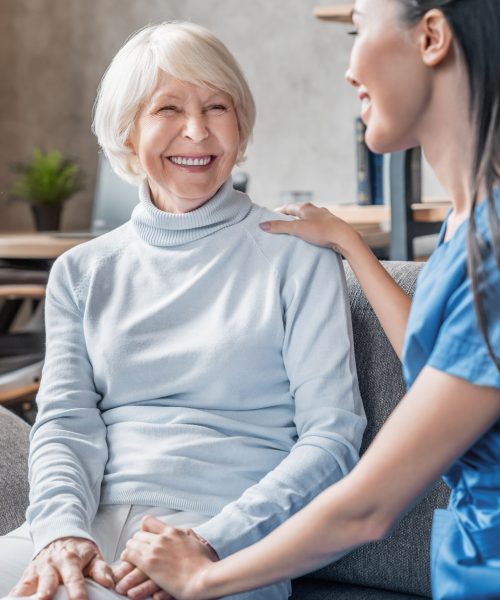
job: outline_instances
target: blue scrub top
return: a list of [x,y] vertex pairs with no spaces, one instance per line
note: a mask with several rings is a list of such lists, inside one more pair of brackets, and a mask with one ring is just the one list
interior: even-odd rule
[[[453,465],[443,479],[451,489],[449,509],[435,511],[431,547],[431,566],[433,597],[442,600],[500,598],[500,420]],[[479,385],[500,389],[500,374],[489,354],[477,322],[471,283],[467,273],[467,219],[456,231],[451,240],[444,242],[447,221],[443,224],[436,249],[420,273],[408,323],[403,354],[403,367],[406,383],[409,388],[425,365]],[[480,285],[485,291],[485,304],[491,344],[496,354],[500,355],[500,271],[492,254],[488,252],[480,270]],[[476,207],[475,216],[477,229],[485,248],[491,249],[491,234],[488,223],[488,203],[484,200]],[[500,188],[495,193],[496,212],[500,215]],[[472,395],[469,401],[476,402]]]

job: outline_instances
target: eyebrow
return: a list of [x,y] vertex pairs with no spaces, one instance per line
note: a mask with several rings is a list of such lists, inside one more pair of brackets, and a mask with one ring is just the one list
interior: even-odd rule
[[[178,95],[167,92],[161,92],[151,98],[151,102],[157,102],[161,100],[167,99],[178,100],[182,100],[182,97],[178,96]],[[214,93],[209,96],[205,99],[205,103],[216,97],[225,95],[223,91],[214,91]]]
[[155,102],[162,99],[167,99],[180,100],[180,97],[174,94],[173,94],[166,92],[163,92],[156,94],[152,97],[152,101]]

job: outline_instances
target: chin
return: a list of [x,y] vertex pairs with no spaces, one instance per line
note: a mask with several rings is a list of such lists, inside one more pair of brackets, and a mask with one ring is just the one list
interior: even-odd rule
[[370,132],[368,129],[365,135],[365,140],[368,147],[372,152],[379,154],[401,152],[416,147],[420,145],[417,140],[411,140],[407,138],[402,138],[374,132]]

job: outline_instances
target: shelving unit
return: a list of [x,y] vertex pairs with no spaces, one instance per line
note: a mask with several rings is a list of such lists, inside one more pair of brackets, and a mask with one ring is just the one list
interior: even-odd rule
[[353,4],[344,4],[346,5],[332,6],[319,6],[314,9],[314,16],[317,18],[322,20],[348,24],[352,23],[351,17],[353,8]]

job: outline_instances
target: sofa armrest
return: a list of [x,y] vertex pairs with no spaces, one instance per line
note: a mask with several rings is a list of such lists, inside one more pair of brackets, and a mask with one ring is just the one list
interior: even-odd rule
[[28,460],[29,438],[29,426],[18,417],[0,405],[0,535],[4,535],[22,524],[25,519],[25,513],[28,503]]

